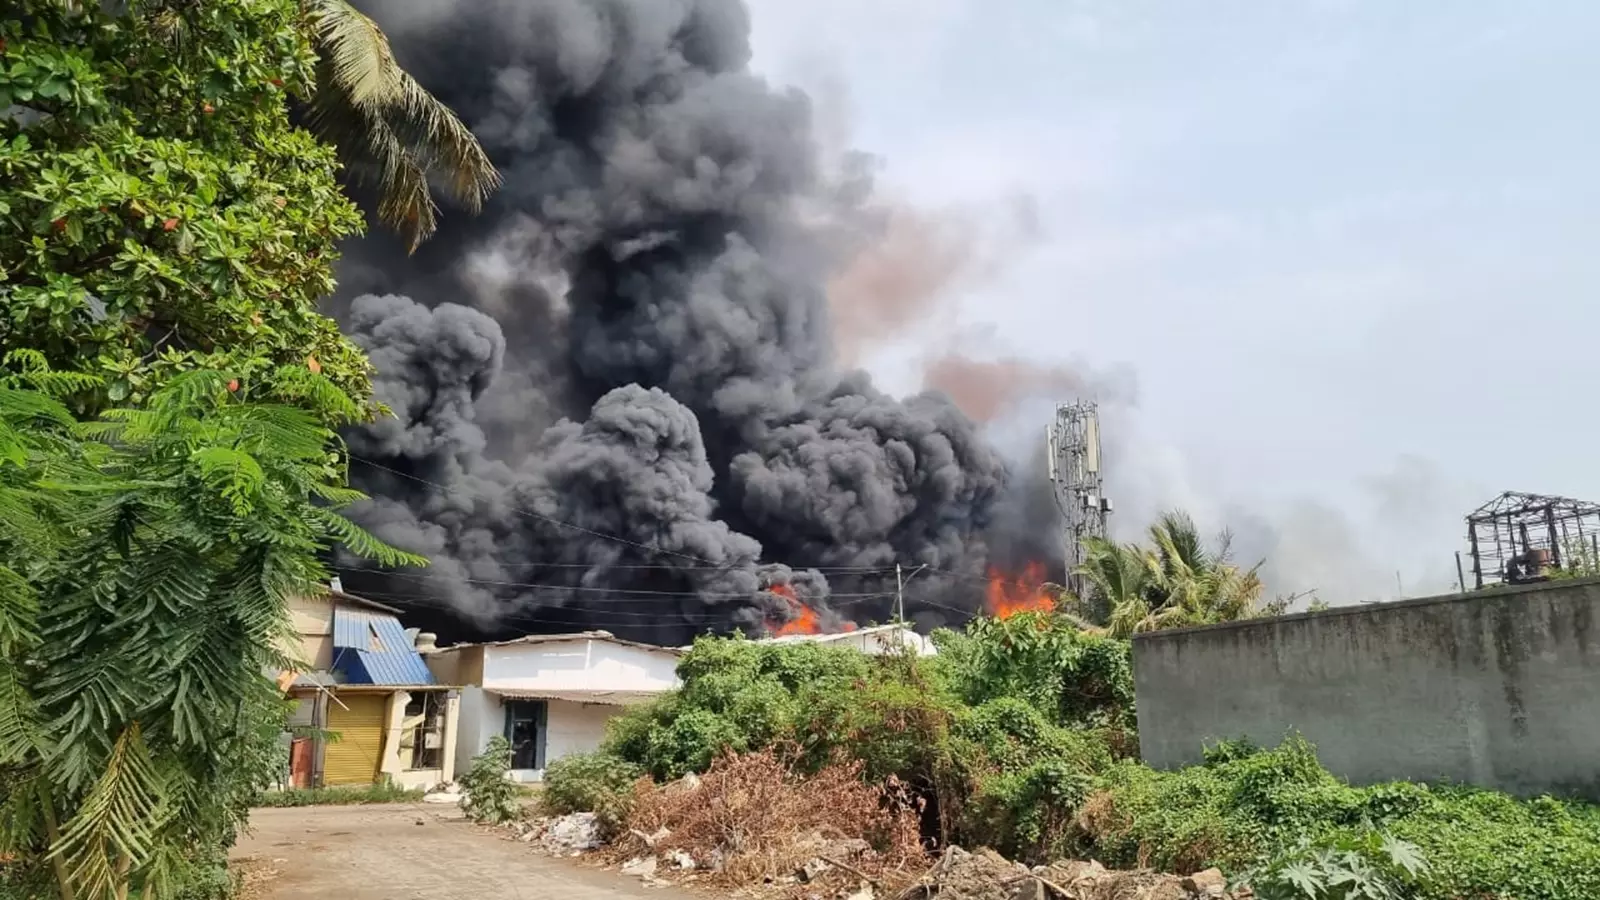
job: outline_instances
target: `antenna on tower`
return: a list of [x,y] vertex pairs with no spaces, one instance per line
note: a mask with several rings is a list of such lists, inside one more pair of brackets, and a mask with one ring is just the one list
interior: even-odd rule
[[1104,538],[1107,533],[1107,519],[1113,505],[1102,493],[1101,458],[1097,406],[1091,400],[1077,403],[1058,405],[1053,423],[1047,428],[1048,474],[1056,501],[1065,521],[1063,540],[1068,588],[1081,600],[1088,601],[1089,587],[1087,579],[1076,573],[1086,557],[1082,541],[1089,537]]

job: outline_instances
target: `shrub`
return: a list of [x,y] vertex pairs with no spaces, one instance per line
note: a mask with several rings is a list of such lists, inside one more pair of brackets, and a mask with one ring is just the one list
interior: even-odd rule
[[994,699],[1013,698],[1029,703],[1056,725],[1113,727],[1132,732],[1135,725],[1130,643],[1085,632],[1066,617],[1044,613],[1023,613],[1004,619],[975,619],[962,634],[943,630],[933,635],[940,652],[933,664],[955,696],[972,707]]
[[626,819],[634,796],[634,784],[644,776],[643,768],[609,753],[594,753],[567,756],[550,764],[546,770],[541,802],[544,812],[555,815],[582,812],[594,812],[607,838],[614,835]]
[[1160,773],[1133,762],[1115,763],[1097,782],[1098,789],[1084,804],[1077,820],[1088,850],[1111,866],[1151,866],[1185,873],[1214,865],[1231,872],[1247,871],[1308,844],[1318,851],[1341,847],[1375,829],[1416,846],[1429,863],[1429,878],[1409,890],[1422,899],[1497,898],[1520,900],[1589,900],[1600,895],[1600,808],[1544,798],[1527,802],[1486,790],[1393,783],[1356,789],[1321,768],[1310,745],[1293,738],[1280,747],[1205,766]]
[[519,789],[508,778],[511,762],[511,746],[503,736],[494,736],[483,752],[473,758],[469,771],[460,779],[463,795],[461,806],[468,817],[481,824],[498,824],[519,819],[523,816]]
[[370,785],[350,787],[296,788],[279,791],[263,792],[255,804],[261,807],[278,808],[329,805],[354,805],[415,802],[421,799],[425,792],[421,789],[404,788],[387,781]]

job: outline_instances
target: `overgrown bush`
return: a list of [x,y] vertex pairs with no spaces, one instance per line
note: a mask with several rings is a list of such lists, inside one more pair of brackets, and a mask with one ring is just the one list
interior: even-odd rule
[[472,759],[469,771],[460,778],[463,797],[460,805],[468,817],[481,824],[499,824],[519,819],[524,815],[518,788],[508,777],[512,754],[509,742],[502,736],[495,736],[490,741],[484,751]]
[[550,764],[545,770],[544,787],[540,802],[544,812],[554,815],[588,811],[594,812],[605,836],[610,837],[621,828],[631,808],[635,784],[645,775],[642,767],[612,754],[593,753],[567,756]]
[[930,660],[904,654],[870,657],[851,649],[808,643],[773,644],[736,639],[700,639],[680,663],[681,691],[612,722],[605,752],[643,766],[656,780],[674,780],[690,772],[704,772],[720,752],[752,752],[782,742],[798,747],[797,765],[813,773],[840,756],[861,762],[864,778],[878,784],[894,778],[925,801],[925,830],[942,840],[991,845],[1033,859],[1065,846],[1076,803],[1089,790],[1091,777],[1131,747],[1132,686],[1125,643],[1083,634],[1062,617],[1027,615],[989,625],[974,624],[966,635],[940,634],[941,655]]
[[1087,633],[1062,616],[1036,612],[1019,614],[1003,619],[980,618],[970,622],[964,632],[942,630],[933,634],[939,653],[933,664],[956,696],[967,705],[975,707],[993,699],[1012,698],[1028,702],[1055,725],[1114,728],[1132,732],[1135,725],[1131,651],[1128,642]]
[[1187,874],[1214,865],[1229,873],[1260,871],[1278,859],[1310,865],[1313,857],[1288,858],[1283,853],[1346,853],[1374,830],[1417,847],[1431,865],[1426,883],[1407,888],[1423,900],[1590,900],[1600,896],[1600,808],[1546,799],[1525,802],[1488,791],[1397,783],[1355,789],[1325,770],[1310,745],[1296,737],[1271,750],[1232,740],[1205,749],[1206,764],[1172,772],[1155,772],[1137,761],[1132,679],[1127,643],[1082,632],[1062,617],[1032,612],[935,635],[941,653],[935,658],[879,657],[813,644],[769,644],[737,639],[703,639],[681,661],[682,690],[614,721],[604,750],[664,780],[707,769],[722,751],[744,752],[791,743],[797,772],[816,772],[835,759],[851,760],[869,784],[899,783],[925,801],[924,835],[970,846],[987,846],[1031,863],[1084,855],[1124,868],[1150,867]]
[[1412,889],[1423,900],[1490,898],[1509,900],[1586,900],[1600,896],[1600,808],[1546,798],[1526,801],[1479,789],[1394,783],[1355,788],[1335,777],[1318,763],[1311,745],[1294,737],[1279,747],[1171,772],[1157,772],[1135,762],[1114,763],[1098,781],[1099,790],[1086,800],[1077,818],[1088,852],[1110,865],[1146,866],[1188,873],[1214,864],[1229,872],[1244,872],[1307,842],[1319,848],[1338,847],[1375,829],[1418,847],[1429,864],[1428,882]]
[[1304,843],[1291,851],[1276,855],[1240,879],[1240,883],[1249,886],[1260,900],[1406,900],[1417,895],[1426,885],[1427,866],[1418,849],[1413,845],[1377,831],[1370,830],[1359,834],[1341,835],[1321,846]]

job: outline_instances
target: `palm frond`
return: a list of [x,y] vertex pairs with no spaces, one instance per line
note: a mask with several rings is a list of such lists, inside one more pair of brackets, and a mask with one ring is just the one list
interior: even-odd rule
[[428,170],[443,176],[453,199],[470,212],[477,213],[491,194],[500,186],[502,179],[471,130],[447,107],[402,70],[400,74],[404,102],[391,120],[396,131],[407,144],[415,149]]
[[370,19],[343,0],[305,0],[314,44],[320,58],[316,91],[309,101],[308,125],[314,133],[337,148],[344,163],[357,179],[375,185],[380,192],[379,219],[402,235],[411,251],[435,232],[437,213],[429,188],[429,176],[438,177],[458,204],[474,214],[502,180],[480,143],[461,119],[400,67],[382,30]]
[[313,41],[332,78],[330,86],[338,89],[355,108],[376,112],[396,105],[404,95],[399,79],[400,69],[386,36],[374,21],[343,0],[306,0],[305,9],[312,26]]

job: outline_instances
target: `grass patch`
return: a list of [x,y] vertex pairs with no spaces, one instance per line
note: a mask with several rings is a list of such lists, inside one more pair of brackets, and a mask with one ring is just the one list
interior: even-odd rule
[[307,789],[296,788],[280,791],[262,793],[255,804],[259,807],[278,808],[333,805],[353,805],[418,802],[426,792],[420,788],[406,788],[387,783],[362,786],[313,788]]

